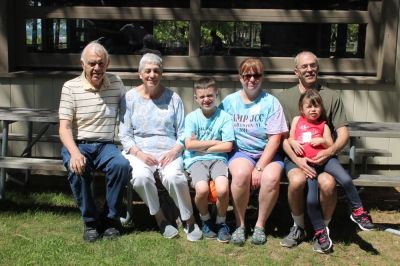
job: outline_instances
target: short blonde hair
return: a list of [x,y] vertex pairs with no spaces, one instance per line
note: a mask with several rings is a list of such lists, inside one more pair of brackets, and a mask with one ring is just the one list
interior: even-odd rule
[[216,83],[214,79],[209,77],[204,77],[206,78],[201,78],[196,81],[195,81],[194,85],[194,89],[196,90],[201,89],[206,89],[210,87],[216,89]]

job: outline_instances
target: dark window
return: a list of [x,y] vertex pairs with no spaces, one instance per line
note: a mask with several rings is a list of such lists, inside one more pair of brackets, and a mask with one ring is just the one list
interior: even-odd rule
[[53,52],[64,53],[79,53],[88,42],[96,40],[101,43],[106,47],[110,54],[142,54],[146,52],[157,51],[164,55],[188,55],[188,39],[189,23],[186,21],[120,21],[77,19],[28,19],[26,22],[26,43],[27,51],[37,53],[49,53]]
[[336,24],[326,23],[322,24],[312,23],[271,23],[249,22],[206,22],[201,25],[201,55],[252,56],[257,56],[292,57],[302,50],[310,50],[315,52],[318,56],[323,58],[334,57],[343,57],[364,58],[366,30],[366,24]]
[[143,1],[125,0],[104,0],[12,1],[11,11],[8,17],[8,30],[12,32],[8,50],[10,54],[5,70],[54,69],[77,69],[81,50],[90,41],[97,40],[104,44],[113,55],[109,70],[128,71],[137,69],[141,53],[158,50],[165,58],[165,71],[199,73],[236,73],[238,64],[247,56],[259,56],[266,62],[266,72],[288,75],[293,75],[293,56],[301,50],[310,50],[316,53],[320,58],[321,69],[325,75],[338,76],[348,76],[350,80],[355,76],[369,77],[387,81],[394,80],[395,58],[392,53],[396,49],[398,14],[399,2],[390,0],[353,0],[349,1],[339,0],[268,1],[256,0],[180,0],[176,1],[154,0]]
[[276,0],[263,1],[255,0],[217,0],[219,1],[211,0],[202,0],[202,7],[207,8],[238,8],[261,9],[289,9],[300,10],[304,9],[313,10],[367,10],[368,1],[364,0],[328,0],[324,1],[318,0],[304,0],[300,1],[296,0],[284,0],[286,1]]
[[190,0],[175,0],[171,1],[161,0],[27,0],[27,3],[31,6],[42,6],[53,7],[76,6],[108,6],[113,7],[111,6],[120,7],[124,6],[147,7],[173,7],[188,8],[190,5]]

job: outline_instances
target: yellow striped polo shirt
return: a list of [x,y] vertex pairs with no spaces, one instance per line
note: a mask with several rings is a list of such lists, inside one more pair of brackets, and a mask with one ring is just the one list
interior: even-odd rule
[[83,72],[81,75],[64,83],[62,90],[59,109],[59,119],[64,119],[72,121],[72,130],[74,139],[78,140],[107,141],[112,141],[114,138],[115,129],[117,121],[117,116],[120,103],[124,96],[126,91],[122,81],[118,76],[111,74],[105,74],[101,88],[99,89],[94,88],[86,79]]

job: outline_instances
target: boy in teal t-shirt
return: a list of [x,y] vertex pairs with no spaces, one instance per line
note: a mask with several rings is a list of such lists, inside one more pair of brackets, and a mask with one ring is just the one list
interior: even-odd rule
[[[185,143],[184,164],[187,171],[190,175],[192,179],[192,185],[196,190],[195,203],[199,211],[200,217],[203,225],[202,229],[204,238],[216,238],[220,242],[229,242],[231,237],[229,227],[225,224],[229,197],[229,189],[227,159],[227,153],[232,150],[234,138],[234,133],[232,120],[230,115],[224,111],[216,107],[216,98],[218,94],[218,90],[213,79],[209,78],[204,78],[195,82],[195,93],[194,97],[200,108],[188,114],[185,120],[185,128],[184,133]],[[215,183],[217,198],[217,215],[215,224],[211,221],[211,217],[208,208],[209,185],[208,184],[210,178]]]

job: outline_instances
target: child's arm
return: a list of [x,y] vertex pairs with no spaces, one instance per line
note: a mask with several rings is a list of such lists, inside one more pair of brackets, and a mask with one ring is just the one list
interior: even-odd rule
[[224,142],[220,141],[220,143],[218,143],[210,147],[206,150],[206,152],[215,153],[226,153],[231,152],[231,151],[233,147],[233,143],[229,141]]
[[332,137],[331,132],[328,125],[325,124],[324,126],[324,130],[323,137],[315,138],[311,139],[310,143],[313,147],[321,145],[324,149],[328,148],[333,145],[333,141]]
[[295,116],[293,120],[291,126],[288,142],[291,147],[296,154],[296,155],[301,156],[305,155],[304,154],[304,150],[302,145],[296,140],[295,139],[295,132],[296,128],[299,118],[299,116]]
[[185,146],[187,150],[192,151],[214,152],[216,153],[223,152],[228,152],[232,151],[233,143],[229,141],[211,140],[198,140],[193,137],[191,138],[187,138],[185,141]]
[[213,140],[197,140],[197,137],[193,134],[191,138],[186,138],[185,141],[185,148],[190,151],[207,151],[207,149],[222,142],[223,141]]
[[185,120],[184,140],[185,148],[186,150],[193,151],[205,151],[210,147],[216,144],[218,142],[211,140],[198,140],[196,133],[197,131],[198,133],[198,126],[195,117],[195,113],[193,112],[189,114],[188,114]]

